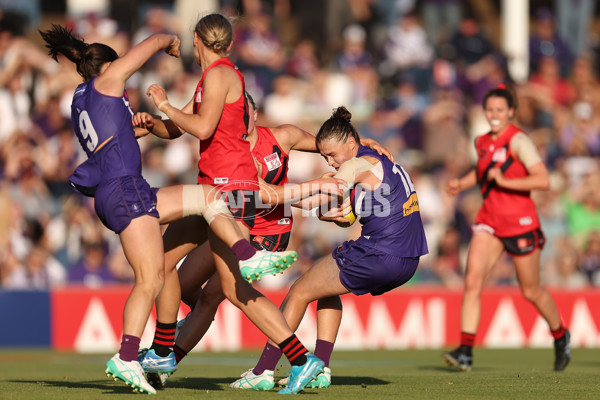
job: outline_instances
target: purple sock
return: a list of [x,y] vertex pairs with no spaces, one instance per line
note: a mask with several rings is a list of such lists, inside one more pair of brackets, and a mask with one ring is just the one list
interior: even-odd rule
[[317,339],[316,344],[314,355],[316,356],[324,362],[326,367],[329,367],[330,356],[331,356],[334,347],[334,343]]
[[139,348],[140,342],[140,338],[130,335],[123,334],[122,340],[120,349],[119,354],[120,359],[124,361],[132,361],[137,360],[137,356]]
[[231,248],[233,252],[239,260],[246,260],[252,257],[256,253],[256,249],[245,239],[241,239],[232,246]]
[[282,353],[281,349],[277,345],[274,346],[269,343],[267,343],[264,348],[260,358],[257,364],[253,370],[254,375],[261,375],[265,370],[269,370],[273,371],[276,367],[281,357]]

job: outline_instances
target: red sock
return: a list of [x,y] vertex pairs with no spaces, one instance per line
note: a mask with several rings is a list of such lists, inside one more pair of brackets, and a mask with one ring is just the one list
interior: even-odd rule
[[290,337],[278,345],[279,347],[288,359],[291,365],[295,366],[299,365],[303,365],[307,360],[306,355],[308,351],[294,334]]
[[475,338],[475,336],[477,335],[464,332],[461,332],[460,345],[463,346],[461,345],[472,347],[474,346]]
[[552,335],[555,340],[559,339],[563,337],[565,333],[565,327],[561,324],[558,329],[550,331]]
[[155,335],[150,349],[154,349],[156,354],[161,357],[167,357],[170,353],[172,351],[172,347],[174,343],[174,337],[176,329],[176,322],[170,323],[168,324],[157,321],[156,326]]
[[188,354],[187,352],[178,346],[176,345],[174,345],[173,350],[176,360],[177,364]]

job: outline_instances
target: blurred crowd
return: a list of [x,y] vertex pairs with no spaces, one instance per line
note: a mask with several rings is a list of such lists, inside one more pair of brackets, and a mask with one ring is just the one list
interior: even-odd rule
[[[201,73],[192,56],[193,25],[204,12],[220,12],[232,17],[236,32],[231,57],[245,75],[247,89],[259,104],[259,125],[268,126],[290,123],[315,133],[334,107],[346,105],[361,136],[372,138],[384,145],[411,174],[418,194],[431,254],[423,258],[413,283],[460,289],[471,227],[482,199],[477,189],[450,198],[444,191],[447,180],[463,175],[475,164],[473,139],[489,129],[481,108],[484,92],[502,82],[512,82],[493,21],[498,22],[499,10],[474,9],[462,0],[208,0],[200,3],[186,0],[158,1],[66,1],[65,13],[45,13],[38,1],[0,2],[0,289],[46,289],[73,283],[93,287],[134,281],[117,236],[101,225],[93,210],[93,200],[73,193],[67,179],[84,156],[71,129],[70,104],[74,89],[81,81],[72,63],[57,63],[47,57],[36,32],[54,23],[66,24],[87,41],[108,43],[120,54],[154,32],[172,32],[182,37],[182,59],[158,54],[127,82],[131,108],[160,115],[144,92],[154,82],[166,88],[171,105],[183,107],[191,98]],[[551,287],[580,288],[600,285],[600,23],[594,0],[554,0],[530,11],[530,73],[526,82],[513,82],[520,99],[516,124],[530,133],[551,173],[551,190],[533,193],[548,242],[542,254],[542,281]],[[346,230],[302,212],[295,212],[290,247],[301,255],[297,265],[285,274],[259,283],[267,288],[285,287],[319,258],[328,255],[339,242],[358,234],[359,223]],[[196,182],[198,142],[190,136],[167,141],[148,136],[139,140],[143,155],[143,174],[152,186]],[[322,158],[315,154],[291,153],[289,179],[295,183],[311,179],[329,170]],[[514,284],[514,270],[508,259],[501,259],[489,278],[489,285]]]

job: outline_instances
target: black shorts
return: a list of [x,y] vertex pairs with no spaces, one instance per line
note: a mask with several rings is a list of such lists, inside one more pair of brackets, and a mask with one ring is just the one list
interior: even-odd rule
[[545,243],[545,237],[540,228],[535,229],[535,230],[519,235],[511,237],[498,237],[502,242],[507,253],[516,256],[520,256],[529,254],[537,248],[542,249]]
[[233,216],[236,220],[240,221],[250,229],[254,227],[256,212],[256,207],[257,191],[245,190],[224,191],[224,200]]
[[286,232],[281,234],[267,235],[250,235],[250,244],[258,250],[265,250],[273,252],[278,251],[285,251],[289,243],[290,232]]

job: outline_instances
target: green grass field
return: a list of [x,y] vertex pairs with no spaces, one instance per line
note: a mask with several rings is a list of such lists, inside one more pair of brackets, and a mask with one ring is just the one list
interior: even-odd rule
[[[307,389],[302,395],[323,398],[337,398],[366,400],[387,398],[394,399],[600,399],[600,349],[574,349],[571,364],[563,373],[552,372],[553,349],[536,349],[504,350],[476,349],[473,371],[468,373],[455,371],[442,364],[440,350],[335,352],[331,363],[333,383],[329,389]],[[108,399],[147,395],[135,394],[122,382],[114,382],[105,376],[103,370],[109,355],[83,355],[30,350],[0,350],[0,399]],[[171,377],[165,390],[158,391],[161,399],[229,399],[278,398],[276,391],[256,392],[229,389],[227,385],[255,363],[260,352],[239,352],[235,353],[193,353],[184,360],[176,374]],[[283,375],[288,367],[287,363],[280,366],[275,375]]]

